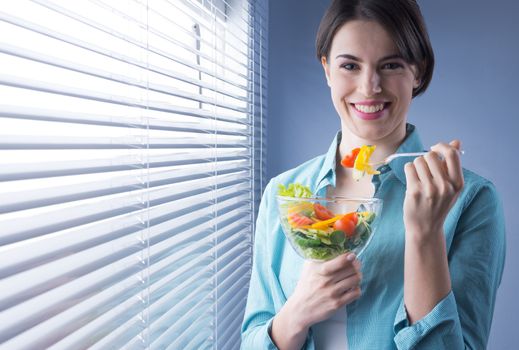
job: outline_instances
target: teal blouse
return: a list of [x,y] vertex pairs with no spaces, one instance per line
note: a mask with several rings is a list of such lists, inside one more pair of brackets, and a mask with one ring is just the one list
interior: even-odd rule
[[[363,279],[361,286],[362,297],[347,306],[347,338],[350,349],[466,349],[485,349],[488,340],[498,286],[501,280],[505,258],[505,225],[501,202],[492,183],[470,171],[463,169],[465,185],[457,201],[449,213],[444,225],[447,247],[452,290],[430,313],[413,325],[409,324],[403,302],[404,240],[403,207],[406,185],[404,166],[410,159],[398,158],[378,169],[382,173],[372,178],[375,189],[374,197],[382,198],[384,202],[379,225],[370,243],[361,256]],[[276,203],[277,185],[297,182],[307,185],[319,196],[324,196],[328,185],[336,185],[335,162],[337,149],[341,136],[340,131],[326,154],[309,161],[272,179],[266,186],[258,213],[254,244],[253,264],[246,308],[242,328],[242,350],[276,349],[269,335],[270,322],[292,293],[300,275],[303,262],[286,240],[280,226]],[[414,152],[423,150],[423,146],[413,125],[408,124],[406,138],[396,152]],[[304,349],[315,350],[311,328]]]

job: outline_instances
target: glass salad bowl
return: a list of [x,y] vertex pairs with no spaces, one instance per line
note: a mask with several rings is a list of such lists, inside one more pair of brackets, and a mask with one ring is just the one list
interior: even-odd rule
[[360,256],[371,240],[376,229],[382,208],[382,200],[375,198],[347,198],[343,197],[321,198],[312,197],[308,198],[294,197],[278,195],[277,199],[281,225],[284,233],[294,250],[305,259],[322,261],[332,259],[337,256],[348,252],[352,252]]

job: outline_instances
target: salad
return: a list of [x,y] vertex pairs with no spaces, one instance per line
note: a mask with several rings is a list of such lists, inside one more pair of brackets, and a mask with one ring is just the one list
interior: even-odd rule
[[279,185],[278,195],[281,224],[285,233],[297,252],[305,258],[317,260],[327,260],[349,251],[357,253],[367,244],[373,232],[372,225],[376,216],[375,212],[367,210],[361,203],[356,211],[344,213],[334,213],[324,205],[327,199],[313,198],[311,190],[307,187],[297,183],[286,186]]
[[374,145],[364,145],[359,148],[354,149],[341,160],[341,165],[348,168],[352,168],[352,176],[354,180],[359,181],[366,173],[372,175],[379,174],[380,172],[376,170],[369,164],[369,159],[377,147]]

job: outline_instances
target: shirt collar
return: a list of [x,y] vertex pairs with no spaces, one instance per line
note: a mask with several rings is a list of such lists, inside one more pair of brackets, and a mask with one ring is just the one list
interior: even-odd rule
[[[335,171],[337,150],[342,138],[342,132],[338,131],[325,156],[325,158],[317,179],[317,188],[320,188],[320,184],[331,172],[332,176],[331,182],[335,186]],[[424,150],[423,145],[414,125],[408,123],[406,126],[406,136],[404,140],[395,153],[414,152],[419,152]],[[413,160],[407,157],[401,157],[393,160],[385,167],[378,168],[383,174],[391,169],[394,172],[396,177],[404,184],[406,184],[404,168],[406,163]]]
[[335,185],[335,177],[336,157],[338,148],[342,138],[342,132],[338,131],[327,152],[322,166],[317,179],[317,190],[321,187],[320,185],[323,180],[328,177],[331,172],[332,177],[331,179],[332,185]]

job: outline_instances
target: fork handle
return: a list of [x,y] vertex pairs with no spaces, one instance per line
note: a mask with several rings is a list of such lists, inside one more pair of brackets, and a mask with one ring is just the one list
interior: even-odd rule
[[[387,164],[391,161],[396,158],[403,157],[413,157],[422,156],[428,153],[429,152],[422,151],[424,152],[420,152],[400,153],[395,153],[387,157],[382,161],[372,164],[372,166],[379,165]],[[463,149],[458,152],[463,155],[465,153]]]
[[424,155],[428,153],[429,152],[411,152],[409,153],[396,153],[389,156],[384,160],[384,163],[388,163],[392,160],[396,158],[403,157],[415,157]]
[[425,155],[428,152],[413,152],[409,153],[397,153],[390,155],[383,160],[372,164],[370,165],[375,168],[379,166],[380,165],[385,165],[392,161],[393,159],[401,157],[413,157]]

